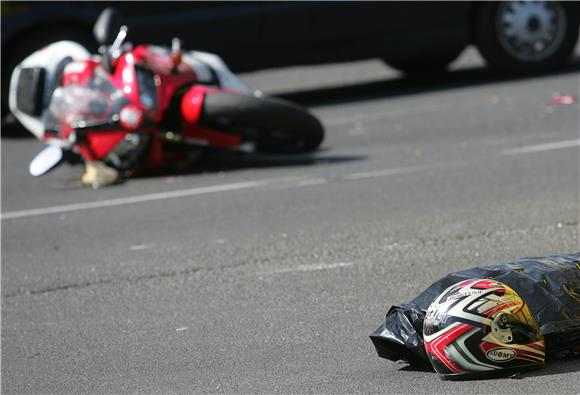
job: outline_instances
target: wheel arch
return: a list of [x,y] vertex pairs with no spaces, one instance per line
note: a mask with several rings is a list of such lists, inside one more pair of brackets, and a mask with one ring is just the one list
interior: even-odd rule
[[[476,30],[476,23],[479,12],[481,8],[485,6],[486,2],[484,1],[471,1],[469,5],[468,15],[469,21],[469,44],[475,44]],[[569,7],[572,11],[570,14],[573,23],[580,26],[580,1],[560,1],[565,7]]]
[[469,25],[468,30],[469,28],[469,44],[475,44],[476,40],[476,23],[478,15],[479,10],[481,9],[484,2],[472,1],[469,8],[468,13]]

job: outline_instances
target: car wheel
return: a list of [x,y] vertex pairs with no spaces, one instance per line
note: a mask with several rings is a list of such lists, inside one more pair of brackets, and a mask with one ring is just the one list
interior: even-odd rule
[[499,70],[511,72],[531,72],[545,70],[557,67],[565,63],[571,54],[578,38],[578,22],[575,8],[576,4],[550,1],[532,2],[525,1],[483,3],[477,10],[475,29],[475,42],[480,52],[490,66]]

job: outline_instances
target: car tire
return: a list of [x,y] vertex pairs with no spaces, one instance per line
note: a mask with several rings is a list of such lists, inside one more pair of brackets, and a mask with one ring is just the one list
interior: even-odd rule
[[284,100],[268,97],[256,97],[222,92],[206,93],[201,114],[200,124],[240,136],[256,143],[256,151],[268,153],[298,153],[312,151],[320,145],[324,136],[323,128],[319,120],[302,107]]
[[578,36],[578,9],[577,4],[561,2],[491,2],[480,4],[476,10],[475,31],[475,43],[479,51],[491,68],[506,72],[535,72],[557,68],[567,61],[574,49]]

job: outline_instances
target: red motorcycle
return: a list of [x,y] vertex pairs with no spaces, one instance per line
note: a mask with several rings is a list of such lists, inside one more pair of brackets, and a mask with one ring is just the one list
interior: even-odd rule
[[79,154],[87,166],[82,183],[95,186],[105,185],[142,171],[186,164],[208,147],[254,152],[277,153],[298,153],[314,150],[322,143],[324,132],[319,120],[301,107],[285,101],[260,95],[251,90],[231,72],[217,55],[196,51],[183,51],[179,40],[174,38],[171,48],[148,45],[134,46],[126,41],[128,29],[120,24],[118,14],[112,9],[106,9],[95,23],[94,34],[101,46],[99,55],[91,55],[79,44],[69,41],[54,43],[32,54],[16,67],[11,78],[9,105],[15,117],[38,138],[50,145],[31,162],[30,173],[36,176],[46,173],[64,159]]

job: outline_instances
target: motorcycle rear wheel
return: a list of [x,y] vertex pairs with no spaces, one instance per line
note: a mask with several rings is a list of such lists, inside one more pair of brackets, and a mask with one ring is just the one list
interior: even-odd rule
[[246,140],[255,142],[257,151],[267,153],[300,153],[315,150],[322,142],[324,135],[324,130],[319,120],[302,107],[283,100],[269,97],[258,97],[222,92],[206,93],[201,115],[200,123],[211,128],[241,136]]

